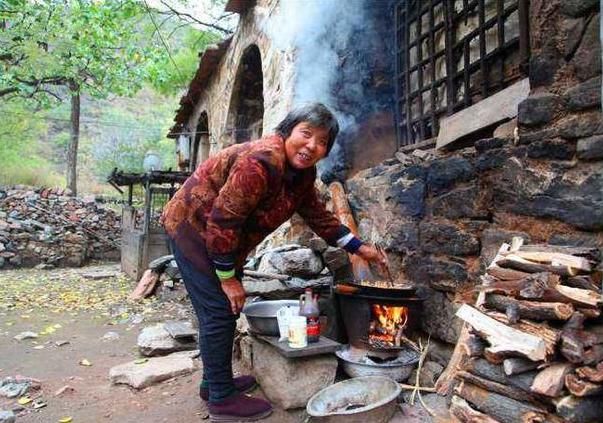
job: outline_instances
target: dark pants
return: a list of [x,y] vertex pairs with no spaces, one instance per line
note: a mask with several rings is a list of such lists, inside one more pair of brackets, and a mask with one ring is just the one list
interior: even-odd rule
[[198,269],[183,255],[174,242],[170,242],[173,253],[199,322],[199,344],[201,356],[203,363],[203,379],[208,382],[209,388],[210,402],[215,403],[235,393],[232,370],[232,351],[237,315],[233,315],[228,299],[222,290],[217,276],[213,273],[209,274]]

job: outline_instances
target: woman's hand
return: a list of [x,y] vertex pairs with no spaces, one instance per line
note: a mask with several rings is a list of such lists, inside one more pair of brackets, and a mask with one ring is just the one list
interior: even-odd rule
[[375,264],[379,270],[382,275],[389,278],[389,263],[386,255],[380,250],[374,246],[369,244],[361,245],[356,254],[358,255],[368,262]]
[[244,306],[246,297],[244,289],[240,281],[236,277],[232,277],[232,278],[221,280],[221,285],[222,289],[226,295],[230,302],[232,312],[236,315],[240,313]]

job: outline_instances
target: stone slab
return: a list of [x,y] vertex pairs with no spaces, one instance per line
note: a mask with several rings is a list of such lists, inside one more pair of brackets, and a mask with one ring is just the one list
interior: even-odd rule
[[175,339],[188,338],[196,336],[197,332],[193,327],[192,323],[187,321],[168,321],[164,323],[164,327],[171,336]]
[[307,357],[325,354],[329,354],[333,353],[342,346],[342,344],[327,338],[321,336],[318,342],[312,343],[308,343],[308,346],[301,348],[290,348],[287,341],[278,341],[279,337],[275,337],[260,335],[252,335],[255,337],[267,343],[272,346],[282,355],[287,358]]
[[436,148],[439,149],[452,143],[462,137],[470,134],[488,126],[508,119],[513,118],[517,115],[518,105],[528,97],[530,89],[529,80],[526,78],[483,100],[440,121],[440,129],[436,143]]
[[174,377],[189,374],[196,370],[196,366],[191,356],[192,353],[188,352],[184,354],[178,353],[164,357],[152,358],[145,362],[139,364],[135,361],[116,366],[110,369],[109,378],[113,384],[126,384],[136,389],[141,389]]

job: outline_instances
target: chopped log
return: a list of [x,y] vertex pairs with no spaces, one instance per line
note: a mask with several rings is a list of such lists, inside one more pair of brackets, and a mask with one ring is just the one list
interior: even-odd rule
[[462,346],[467,357],[478,357],[482,355],[486,346],[483,341],[480,337],[474,334],[470,334],[466,342],[463,343]]
[[493,352],[487,349],[485,349],[483,355],[486,360],[490,363],[497,365],[498,365],[503,363],[505,358],[507,358],[509,354],[505,352]]
[[503,368],[505,375],[510,376],[519,374],[524,373],[528,371],[536,369],[541,363],[532,361],[524,358],[508,358],[503,361]]
[[491,345],[487,350],[493,353],[503,353],[518,354],[536,361],[546,359],[546,343],[540,338],[520,331],[507,326],[466,304],[465,304],[457,311],[456,315],[463,320],[468,323],[485,338]]
[[494,392],[518,401],[528,401],[534,403],[538,403],[539,399],[535,396],[523,390],[478,376],[475,375],[466,371],[459,371],[456,376],[467,382],[487,390],[490,392]]
[[529,421],[539,421],[534,418],[540,418],[543,422],[547,415],[546,410],[530,404],[512,399],[465,382],[462,382],[455,390],[456,394],[474,405],[480,411],[498,420],[503,423],[515,423]]
[[599,308],[583,308],[577,307],[575,311],[579,312],[589,319],[595,319],[601,316],[601,309]]
[[564,297],[570,300],[574,304],[579,305],[585,307],[597,307],[601,304],[602,300],[601,293],[585,289],[571,287],[559,284],[555,287],[556,291]]
[[598,344],[589,349],[585,350],[583,359],[582,363],[586,365],[593,365],[603,361],[603,344]]
[[475,375],[500,383],[500,384],[511,385],[522,390],[527,394],[531,394],[531,387],[538,371],[531,371],[512,376],[507,376],[504,372],[502,365],[493,364],[482,358],[468,360],[465,370]]
[[513,254],[509,254],[503,259],[498,261],[497,265],[504,268],[509,268],[529,273],[549,272],[564,276],[575,276],[579,272],[575,269],[567,266],[556,266],[539,263],[535,263]]
[[570,395],[568,395],[559,400],[556,405],[557,414],[568,422],[570,423],[599,422],[603,421],[603,397],[583,397],[581,398]]
[[555,353],[556,346],[561,336],[561,331],[550,327],[547,323],[539,323],[528,320],[521,320],[514,324],[509,321],[507,316],[501,313],[493,311],[488,311],[486,314],[504,324],[508,325],[517,330],[534,335],[543,339],[546,345],[547,357],[552,357]]
[[559,396],[563,390],[565,383],[565,377],[570,372],[571,372],[574,366],[566,362],[561,363],[555,363],[539,372],[536,376],[530,388],[532,392],[554,398]]
[[472,408],[466,400],[454,394],[451,400],[450,413],[455,417],[462,423],[500,423],[498,420],[494,419],[486,414],[480,412]]
[[578,376],[574,374],[568,374],[565,378],[565,385],[572,394],[579,397],[590,396],[598,395],[603,394],[603,385],[591,382],[587,380],[582,379]]
[[537,320],[566,320],[570,318],[574,311],[574,307],[570,304],[554,302],[554,303],[517,300],[506,296],[490,294],[486,296],[486,305],[504,313],[509,306],[517,306],[521,318]]
[[580,272],[584,273],[588,273],[592,271],[592,267],[589,261],[585,258],[562,253],[537,251],[527,251],[514,251],[507,254],[507,258],[511,256],[513,260],[517,258],[523,259],[532,262],[548,265],[555,267],[566,267],[571,274],[576,274]]
[[600,291],[601,289],[600,283],[598,284],[594,281],[591,275],[582,275],[578,276],[570,277],[566,279],[565,284],[573,287],[585,289],[589,289],[595,291]]
[[503,268],[498,266],[494,266],[487,270],[487,275],[488,274],[500,280],[517,280],[522,279],[530,275],[530,273],[524,272],[509,268]]
[[143,299],[152,294],[159,280],[160,275],[156,272],[151,269],[147,269],[143,274],[139,282],[135,288],[129,296],[129,299],[135,301]]
[[582,378],[597,383],[603,383],[603,362],[599,362],[596,367],[581,367],[576,370],[576,374]]
[[520,251],[531,252],[542,252],[559,253],[588,258],[590,260],[599,261],[600,257],[600,252],[598,248],[594,247],[586,247],[566,246],[560,245],[538,244],[524,244],[519,249]]
[[603,331],[599,331],[598,327],[593,327],[588,330],[580,329],[574,329],[574,327],[579,327],[577,323],[573,325],[567,325],[561,333],[561,345],[560,350],[562,355],[569,361],[576,364],[596,364],[603,359]]

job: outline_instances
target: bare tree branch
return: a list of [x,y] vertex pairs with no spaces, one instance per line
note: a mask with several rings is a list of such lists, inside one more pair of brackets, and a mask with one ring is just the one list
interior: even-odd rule
[[[169,9],[171,13],[175,15],[184,20],[217,30],[222,32],[226,34],[232,34],[232,31],[217,25],[201,21],[196,18],[188,13],[180,12],[175,9],[170,5],[163,0],[161,0],[161,4],[162,4]],[[168,12],[156,11],[161,14],[165,14]]]

